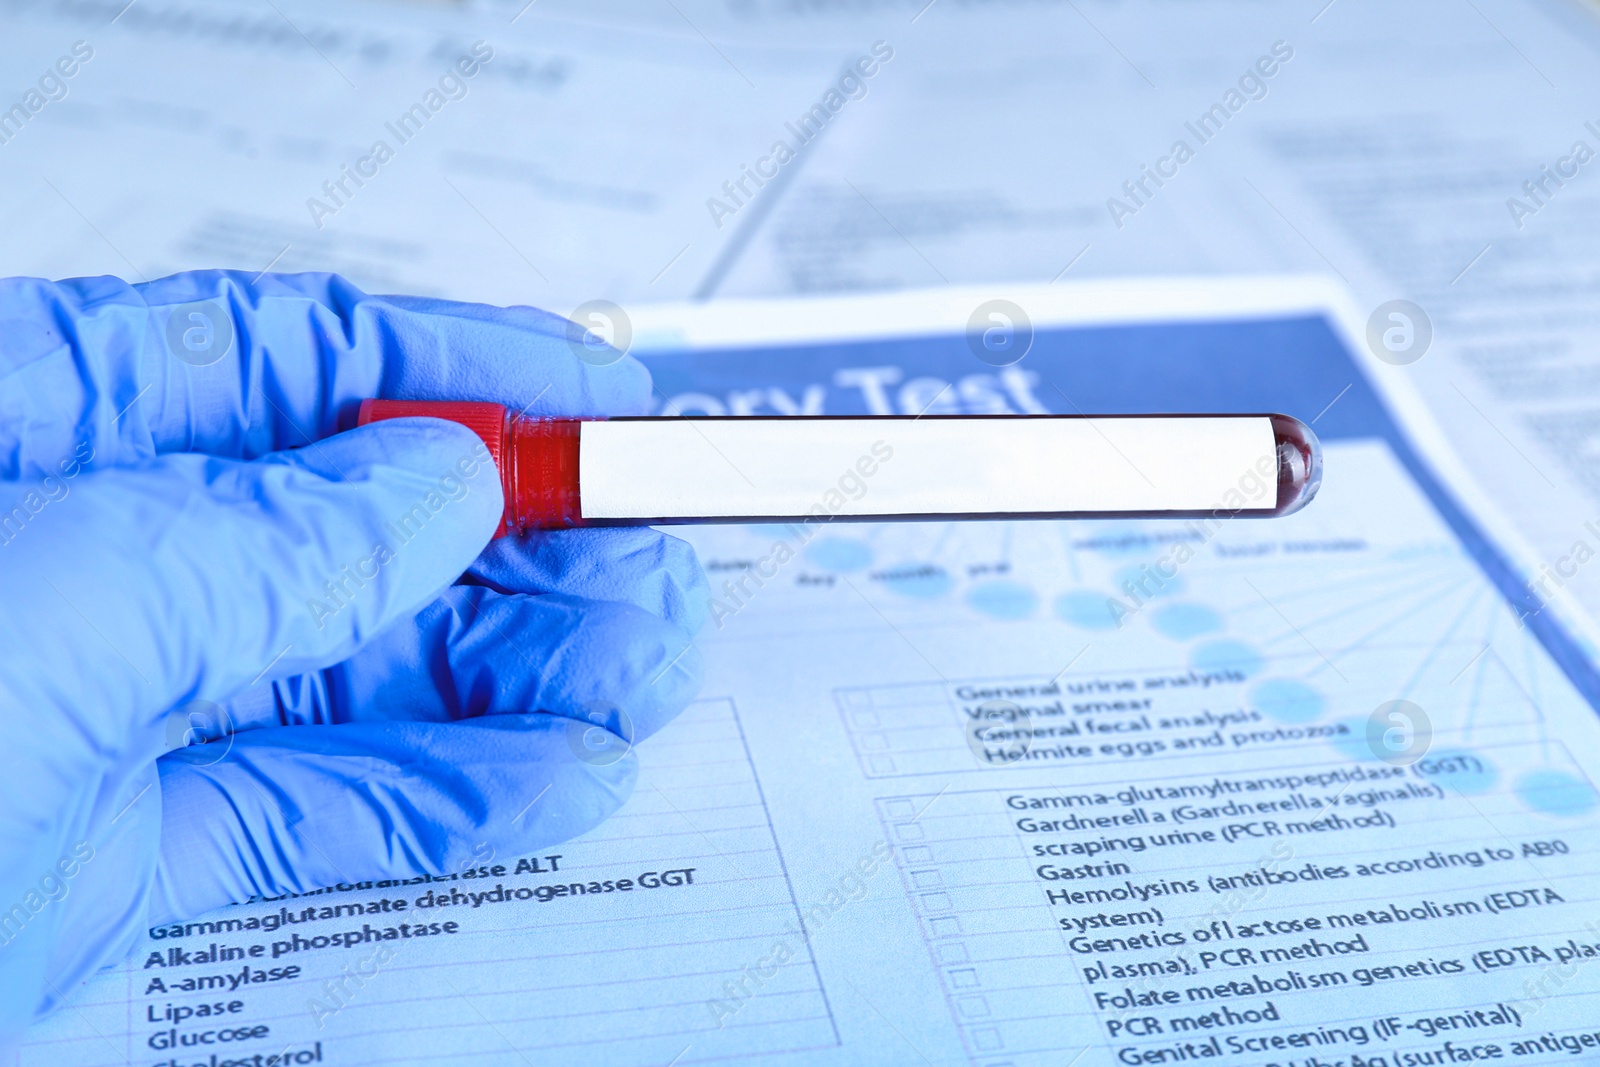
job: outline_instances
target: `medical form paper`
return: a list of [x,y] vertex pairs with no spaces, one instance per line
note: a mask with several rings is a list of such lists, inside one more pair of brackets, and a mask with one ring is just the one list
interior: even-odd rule
[[[976,358],[964,330],[983,293],[947,293],[640,310],[641,342],[665,411],[778,414],[1280,411],[1311,421],[1326,447],[1324,489],[1310,508],[1283,520],[702,527],[690,530],[716,594],[703,697],[640,751],[640,787],[621,812],[588,836],[536,857],[495,856],[436,878],[357,885],[234,906],[151,933],[129,961],[81,987],[20,1053],[21,1064],[686,1064],[752,1058],[765,1063],[1043,1065],[1185,1064],[1380,1065],[1580,1061],[1600,1056],[1598,680],[1580,634],[1517,594],[1514,563],[1419,439],[1401,396],[1376,390],[1354,352],[1348,312],[1261,286],[1139,283],[1008,292],[1032,318],[1022,359],[998,368]],[[825,510],[873,493],[872,476],[848,465],[816,495]]]

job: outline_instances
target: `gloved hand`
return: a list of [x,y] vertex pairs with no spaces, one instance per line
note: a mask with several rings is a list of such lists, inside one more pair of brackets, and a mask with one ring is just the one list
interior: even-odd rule
[[633,359],[578,359],[562,320],[539,311],[365,295],[337,276],[193,272],[134,287],[112,278],[0,281],[0,698],[6,729],[0,798],[0,1051],[16,1042],[29,1021],[97,969],[126,956],[145,928],[234,901],[367,879],[442,872],[537,851],[595,826],[628,796],[637,768],[630,748],[684,707],[699,686],[699,660],[689,641],[706,614],[706,583],[686,544],[647,530],[577,530],[502,539],[484,552],[503,505],[497,475],[475,434],[451,422],[406,418],[339,433],[362,397],[493,400],[536,415],[634,414],[646,410],[649,374]]

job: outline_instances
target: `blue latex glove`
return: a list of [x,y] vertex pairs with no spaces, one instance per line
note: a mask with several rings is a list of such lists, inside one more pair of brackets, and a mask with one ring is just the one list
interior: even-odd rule
[[[566,531],[488,542],[503,505],[497,474],[471,431],[436,419],[400,419],[339,433],[362,397],[495,400],[536,415],[637,414],[647,409],[649,374],[632,358],[598,366],[570,350],[564,321],[539,311],[365,295],[337,276],[193,272],[134,287],[112,278],[0,281],[0,702],[7,728],[0,802],[0,1049],[90,973],[127,955],[145,928],[235,901],[365,879],[443,872],[537,851],[595,826],[628,796],[637,770],[627,743],[647,736],[684,706],[698,688],[700,662],[689,641],[706,613],[706,583],[686,544],[647,530]],[[429,515],[404,541],[392,525],[420,502]]]

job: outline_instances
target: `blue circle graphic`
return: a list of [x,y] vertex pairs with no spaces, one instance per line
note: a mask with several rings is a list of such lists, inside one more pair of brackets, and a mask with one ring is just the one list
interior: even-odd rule
[[967,594],[967,601],[970,606],[981,613],[998,619],[1011,620],[1026,618],[1035,613],[1040,599],[1030,587],[1008,579],[994,579],[974,586]]
[[1320,716],[1326,708],[1326,700],[1319,691],[1297,680],[1284,678],[1270,678],[1257,683],[1249,692],[1249,706],[1281,722],[1296,724],[1311,722]]
[[1111,611],[1112,599],[1103,594],[1085,591],[1077,591],[1060,595],[1054,603],[1055,613],[1061,620],[1084,629],[1097,630],[1108,630],[1118,628],[1118,616]]
[[1330,739],[1330,744],[1345,757],[1357,761],[1375,761],[1380,758],[1373,750],[1367,739],[1368,720],[1361,718],[1347,718],[1336,721],[1333,725],[1343,731]]
[[1516,792],[1531,809],[1548,814],[1563,816],[1580,816],[1592,811],[1600,801],[1593,786],[1580,777],[1563,771],[1541,770],[1526,774],[1517,783]]
[[1195,671],[1219,672],[1231,669],[1247,677],[1259,673],[1265,664],[1261,655],[1251,646],[1232,639],[1220,639],[1207,642],[1195,648],[1190,657],[1190,665]]
[[1183,591],[1185,583],[1170,564],[1165,569],[1174,572],[1172,577],[1163,577],[1150,563],[1124,566],[1116,572],[1113,580],[1120,593],[1137,596],[1143,599],[1150,599],[1175,595]]
[[1174,640],[1188,640],[1204,634],[1219,631],[1222,627],[1222,617],[1214,610],[1202,604],[1190,603],[1175,603],[1158,608],[1152,616],[1152,626],[1161,634]]
[[814,565],[826,570],[838,572],[853,572],[863,570],[872,562],[873,554],[871,548],[862,541],[844,538],[830,537],[811,546],[805,551],[806,559]]

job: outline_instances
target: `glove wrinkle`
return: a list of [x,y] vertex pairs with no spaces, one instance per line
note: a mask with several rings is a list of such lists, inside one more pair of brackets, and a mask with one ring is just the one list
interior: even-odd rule
[[615,809],[631,790],[637,769],[631,753],[609,764],[590,764],[577,756],[566,724],[542,715],[505,715],[453,723],[371,722],[332,726],[267,728],[241,735],[224,759],[203,764],[181,751],[159,760],[165,805],[154,920],[181,919],[226,903],[372,879],[448,873],[481,862],[484,843],[499,857],[530,854],[587,830]]
[[[495,401],[536,416],[587,417],[649,413],[650,374],[631,356],[597,367],[574,355],[564,319],[536,310],[368,295],[335,275],[195,271],[133,286],[114,278],[0,280],[0,515],[24,507],[24,528],[0,536],[0,587],[28,610],[0,614],[0,693],[19,728],[0,787],[0,901],[19,901],[75,847],[97,851],[0,954],[0,1060],[7,1060],[32,1015],[138,944],[147,924],[185,919],[223,905],[370,879],[447,873],[543,851],[595,827],[629,796],[639,770],[631,746],[658,730],[694,697],[702,666],[690,638],[707,616],[707,583],[687,545],[649,530],[577,531],[502,540],[478,561],[504,506],[495,470],[451,474],[481,443],[464,427],[435,419],[402,419],[338,434],[340,423],[365,397]],[[168,329],[205,320],[230,341],[208,364]],[[402,543],[390,525],[422,502],[428,515]],[[598,724],[629,743],[598,753],[584,741]]]
[[708,584],[688,543],[648,528],[604,528],[587,530],[537,531],[493,542],[463,575],[463,582],[482,585],[502,593],[566,593],[631,603],[693,634],[700,630],[709,616],[710,594]]

